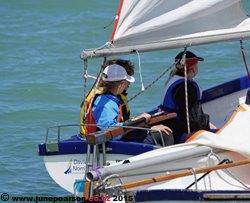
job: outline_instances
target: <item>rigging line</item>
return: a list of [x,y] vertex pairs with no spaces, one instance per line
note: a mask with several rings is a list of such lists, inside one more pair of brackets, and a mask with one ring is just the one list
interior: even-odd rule
[[250,78],[250,74],[246,60],[246,52],[243,45],[243,41],[241,39],[240,41],[241,51],[242,57],[245,67],[249,80]]
[[[228,170],[230,169],[225,169],[227,168],[223,169],[222,170],[226,173],[232,178],[242,185],[243,186],[238,186],[229,182],[228,182],[222,177],[221,176],[217,171],[214,172],[218,174],[217,175],[221,177],[225,181],[229,184],[233,186],[238,187],[245,189],[250,189],[250,187],[249,187],[244,183],[240,180],[238,180],[240,179],[236,177]],[[222,161],[221,160],[218,155],[213,152],[210,154],[213,155],[218,161]]]
[[137,52],[139,67],[139,72],[141,84],[141,91],[145,91],[145,88],[143,83],[142,74],[141,64],[140,55],[138,51],[139,50],[135,50],[136,54]]
[[111,42],[107,41],[109,42],[107,42],[104,44],[98,47],[93,50],[93,55],[94,55],[96,51],[100,50],[106,47],[108,48],[112,46],[113,46]]
[[[85,76],[88,75],[87,71],[88,67],[88,63],[87,59],[84,59],[84,72],[83,76],[84,80],[84,100],[85,100],[87,92],[86,93],[87,89],[87,78],[89,78]],[[87,110],[88,109],[84,108],[84,120],[86,120],[86,119],[87,113],[86,115]]]
[[102,28],[105,29],[111,26],[115,20],[116,19],[116,15],[107,25]]
[[[106,57],[104,57],[102,66],[101,67],[98,74],[97,73],[97,78],[95,82],[92,86],[89,92],[89,94],[92,90],[93,88],[94,90],[95,92],[96,91],[97,88],[101,79],[103,71],[105,67],[104,66],[107,60]],[[94,95],[95,93],[94,91]]]
[[[190,185],[185,188],[186,189],[190,189],[190,187],[191,187],[202,179],[206,176],[212,172],[210,171],[203,174],[203,175],[196,180],[197,181],[190,184]],[[224,163],[230,161],[228,159],[224,159],[220,162],[218,162],[220,163],[216,165],[220,165]]]
[[[170,67],[165,70],[154,80],[148,85],[145,87],[145,90],[149,89],[152,85],[153,85],[160,79],[170,70],[174,67],[175,67],[175,66],[177,62],[176,62],[174,63],[170,66]],[[128,101],[129,102],[130,102],[138,96],[144,92],[145,91],[141,91],[137,93],[131,97]]]
[[188,95],[187,80],[187,73],[186,58],[186,53],[187,49],[185,46],[184,51],[181,61],[181,64],[185,65],[184,66],[184,71],[185,87],[185,101],[186,111],[187,127],[187,131],[189,135],[190,133],[190,125],[189,114]]
[[[87,98],[93,89],[94,93],[93,94],[95,95],[101,79],[104,68],[104,64],[105,64],[107,59],[106,58],[105,56],[103,60],[103,65],[102,65],[100,70],[98,74],[94,84],[92,86],[89,92],[88,93],[87,95],[85,92],[84,98],[85,103]],[[86,115],[89,113],[91,105],[89,105],[89,108],[84,111],[87,111],[83,113],[85,113],[85,118],[86,120]],[[93,100],[93,98],[92,98],[90,102],[94,101]]]

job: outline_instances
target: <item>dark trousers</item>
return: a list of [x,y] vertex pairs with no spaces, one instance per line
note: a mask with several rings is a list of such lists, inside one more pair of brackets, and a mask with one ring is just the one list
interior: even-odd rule
[[247,92],[246,99],[245,103],[250,105],[250,87]]
[[[172,134],[166,135],[168,134],[157,132],[150,132],[143,130],[134,130],[130,132],[122,138],[121,137],[121,141],[126,141],[137,142],[142,143],[155,145],[166,146],[173,145],[174,143],[174,138]],[[163,143],[164,141],[164,145]]]

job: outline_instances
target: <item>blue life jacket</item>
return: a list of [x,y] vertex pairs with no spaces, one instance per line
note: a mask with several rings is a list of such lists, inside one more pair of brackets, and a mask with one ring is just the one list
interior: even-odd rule
[[[176,76],[173,76],[167,84],[165,88],[163,97],[162,106],[163,109],[169,112],[176,112],[178,117],[178,111],[179,111],[178,107],[173,98],[173,92],[176,88],[176,87],[182,83],[186,82],[185,81],[184,77],[179,76],[175,75]],[[196,87],[197,93],[197,100],[200,100],[201,98],[201,91],[197,83],[193,80],[188,80],[189,85],[190,83],[194,85]]]

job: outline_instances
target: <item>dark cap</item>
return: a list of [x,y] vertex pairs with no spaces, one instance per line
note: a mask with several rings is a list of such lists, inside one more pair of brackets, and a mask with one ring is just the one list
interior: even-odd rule
[[[197,61],[204,61],[204,58],[196,56],[193,52],[189,51],[186,51],[186,59],[195,58],[199,60]],[[184,53],[184,51],[180,52],[175,58],[175,61],[182,59],[182,57]]]

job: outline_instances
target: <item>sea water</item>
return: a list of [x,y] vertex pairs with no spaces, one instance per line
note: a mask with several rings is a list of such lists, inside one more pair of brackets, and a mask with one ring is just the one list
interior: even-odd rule
[[[66,196],[70,194],[59,186],[51,179],[46,171],[42,158],[37,155],[37,145],[45,140],[45,131],[47,127],[60,124],[79,123],[79,107],[84,95],[83,70],[83,64],[79,56],[83,48],[89,48],[101,46],[108,40],[112,29],[110,25],[114,18],[118,1],[114,0],[105,1],[95,0],[52,0],[21,0],[0,0],[0,130],[1,139],[0,146],[0,192],[15,195],[33,195]],[[200,63],[199,74],[196,79],[204,90],[209,87],[246,74],[241,55],[239,41],[200,46],[188,49],[205,58],[204,62]],[[140,54],[141,60],[143,82],[145,86],[151,83],[158,75],[172,64],[174,57],[181,49]],[[163,89],[167,76],[163,76],[155,85],[130,102],[132,114],[134,115],[151,109],[160,103]],[[130,86],[129,97],[140,91],[141,86],[138,71],[138,58],[135,54],[128,56],[120,56],[134,62],[136,68],[135,73],[136,83]],[[96,75],[103,59],[90,59],[89,64],[89,74]],[[250,44],[247,40],[243,42],[247,52],[247,60],[249,63]],[[69,136],[75,133],[78,129],[67,132],[65,136]],[[88,89],[94,81],[90,79],[87,84]],[[245,6],[249,8],[250,2],[246,1]]]

